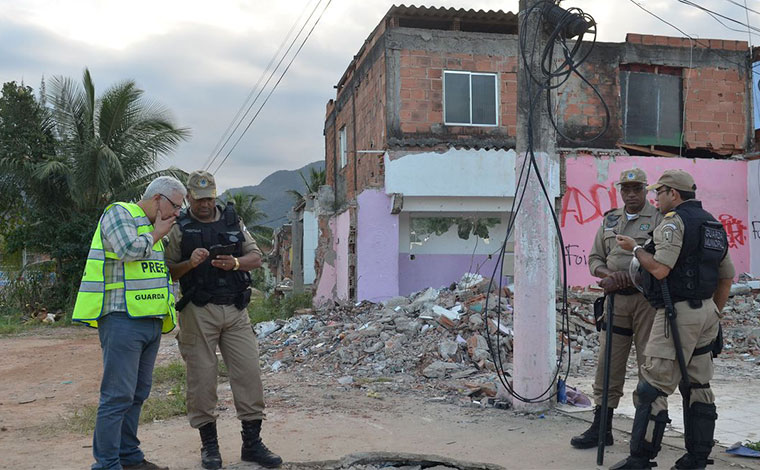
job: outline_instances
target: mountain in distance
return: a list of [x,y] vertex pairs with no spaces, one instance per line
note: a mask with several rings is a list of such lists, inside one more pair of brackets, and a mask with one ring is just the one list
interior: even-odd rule
[[293,197],[286,193],[289,189],[295,189],[304,195],[305,185],[299,173],[303,173],[304,177],[308,180],[311,168],[323,171],[325,164],[324,160],[318,160],[296,170],[282,170],[276,171],[265,178],[257,185],[228,189],[231,194],[242,192],[246,194],[257,194],[266,199],[260,203],[259,208],[267,215],[260,225],[275,228],[289,222],[287,215],[295,203]]

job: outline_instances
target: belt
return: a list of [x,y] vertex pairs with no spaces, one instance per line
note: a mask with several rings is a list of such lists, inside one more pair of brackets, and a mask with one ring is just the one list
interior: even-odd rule
[[640,293],[640,291],[634,287],[629,287],[614,292],[614,294],[619,295],[627,296],[634,295]]
[[230,305],[234,304],[240,298],[241,294],[233,294],[235,295],[219,296],[215,296],[210,299],[209,303],[220,305]]

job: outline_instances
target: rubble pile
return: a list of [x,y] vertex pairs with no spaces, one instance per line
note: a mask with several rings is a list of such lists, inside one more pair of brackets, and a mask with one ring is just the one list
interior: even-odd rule
[[[344,385],[354,383],[354,378],[387,376],[405,374],[433,379],[463,379],[482,372],[494,378],[495,367],[487,340],[500,352],[500,360],[505,372],[510,373],[513,340],[511,294],[509,288],[492,287],[487,300],[489,280],[477,275],[465,275],[461,282],[444,289],[428,289],[408,297],[397,297],[378,304],[365,301],[355,304],[341,304],[316,312],[310,310],[289,319],[259,323],[254,327],[260,342],[261,358],[266,367],[275,372],[288,369],[296,365],[306,365],[311,371],[333,376]],[[563,361],[567,361],[567,345],[571,347],[570,374],[587,373],[582,368],[594,366],[599,349],[599,338],[593,319],[593,303],[601,294],[600,289],[590,288],[568,290],[567,329],[563,324],[561,293],[557,295],[557,320],[558,350],[562,349]],[[728,300],[722,322],[727,355],[738,354],[753,358],[760,357],[760,291],[738,293]]]
[[483,370],[495,370],[488,346],[487,334],[494,348],[498,347],[503,365],[510,362],[512,343],[510,292],[504,288],[498,296],[498,287],[493,287],[486,311],[486,294],[489,281],[479,276],[466,276],[460,283],[441,290],[431,288],[408,297],[397,297],[380,304],[365,302],[339,305],[314,314],[297,315],[286,321],[279,320],[256,324],[255,330],[259,338],[262,361],[273,371],[286,369],[295,364],[306,364],[314,371],[344,376],[340,380],[350,383],[354,377],[372,377],[403,373],[420,374],[429,378],[462,378]]
[[723,329],[724,343],[723,355],[739,355],[750,358],[760,365],[760,289],[756,292],[751,292],[741,295],[735,295],[729,299],[723,311],[721,323]]

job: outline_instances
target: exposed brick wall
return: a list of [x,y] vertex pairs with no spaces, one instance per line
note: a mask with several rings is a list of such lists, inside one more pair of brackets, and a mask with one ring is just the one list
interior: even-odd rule
[[744,149],[746,132],[746,79],[736,70],[731,70],[712,68],[684,69],[683,84],[686,112],[685,143],[688,148],[704,147],[719,153],[730,153]]
[[[605,103],[603,103],[593,90],[574,73],[562,87],[556,90],[553,104],[558,126],[563,134],[576,141],[592,139],[604,129],[606,116],[604,104],[609,108],[610,115],[609,126],[604,134],[592,143],[579,144],[599,148],[615,148],[622,137],[622,123],[620,109],[620,83],[618,65],[618,50],[608,45],[597,44],[593,55],[579,69],[583,75],[600,93]],[[570,147],[577,146],[572,141],[566,140],[558,135],[558,145],[562,147]]]
[[749,44],[745,41],[741,41],[714,39],[699,39],[691,40],[687,38],[637,34],[629,32],[626,36],[626,43],[654,46],[681,47],[686,48],[692,47],[697,48],[707,48],[731,51],[747,50]]
[[[516,136],[517,71],[517,57],[510,57],[456,53],[434,52],[422,50],[401,50],[400,55],[400,77],[401,81],[400,112],[400,131],[404,134],[447,134],[454,137],[458,135],[489,134]],[[498,127],[472,127],[448,126],[442,131],[443,120],[443,70],[450,70],[495,73],[499,73],[499,90],[500,94]]]
[[[381,59],[375,62],[365,77],[363,77],[354,93],[356,109],[356,151],[384,150],[386,146],[386,83],[385,60]],[[384,183],[383,153],[357,153],[356,158],[357,183],[358,193],[369,187],[382,187]]]
[[324,130],[325,150],[324,156],[325,158],[326,184],[334,187],[335,183],[335,161],[334,154],[336,147],[336,139],[334,135],[336,130],[333,122],[328,122],[329,116],[333,112],[335,105],[334,100],[329,100],[326,106],[326,122]]

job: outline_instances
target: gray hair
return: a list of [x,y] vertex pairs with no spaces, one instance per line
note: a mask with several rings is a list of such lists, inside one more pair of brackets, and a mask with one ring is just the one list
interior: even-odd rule
[[184,198],[187,193],[185,186],[177,179],[171,176],[160,176],[152,181],[147,187],[142,197],[142,200],[147,200],[158,194],[162,194],[168,196],[175,193],[179,194]]

